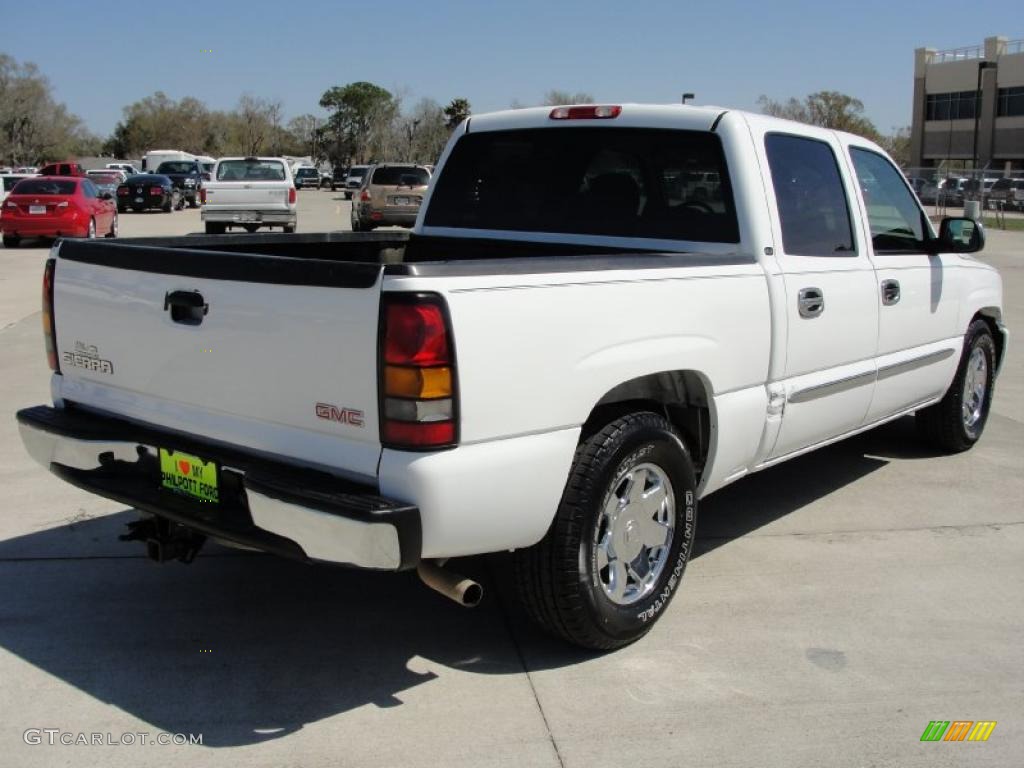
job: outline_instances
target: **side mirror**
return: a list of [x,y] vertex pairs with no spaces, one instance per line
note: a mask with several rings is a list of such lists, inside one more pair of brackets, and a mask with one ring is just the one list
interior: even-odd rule
[[941,220],[938,238],[934,243],[937,253],[973,253],[981,251],[985,244],[985,237],[983,225],[974,219],[963,217],[946,217]]

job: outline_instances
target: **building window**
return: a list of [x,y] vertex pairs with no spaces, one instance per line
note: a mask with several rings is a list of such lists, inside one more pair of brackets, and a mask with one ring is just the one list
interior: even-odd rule
[[997,104],[997,116],[1001,117],[1016,116],[1024,116],[1024,86],[1004,88],[998,89]]
[[958,92],[937,94],[929,94],[926,98],[926,111],[925,120],[930,121],[936,121],[958,119],[974,119],[976,115],[977,93],[973,91]]

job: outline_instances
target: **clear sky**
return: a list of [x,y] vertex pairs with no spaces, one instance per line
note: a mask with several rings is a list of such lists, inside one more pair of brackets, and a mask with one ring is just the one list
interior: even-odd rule
[[21,61],[34,61],[52,82],[57,96],[95,132],[106,136],[122,116],[122,107],[160,89],[174,99],[193,95],[216,109],[232,107],[243,92],[282,100],[287,118],[306,112],[320,114],[318,99],[326,88],[362,79],[405,92],[410,102],[428,96],[443,104],[456,97],[469,98],[475,112],[507,108],[513,100],[534,105],[549,88],[589,92],[599,101],[673,102],[684,90],[696,93],[695,103],[754,109],[761,93],[780,100],[830,88],[862,99],[870,118],[883,133],[910,123],[914,48],[924,45],[941,49],[979,44],[991,34],[1024,39],[1024,0],[864,0],[854,3],[841,0],[740,2],[736,0],[520,0],[514,3],[413,1],[357,2],[350,0],[209,0],[203,4],[61,0],[46,2],[0,0],[0,50]]

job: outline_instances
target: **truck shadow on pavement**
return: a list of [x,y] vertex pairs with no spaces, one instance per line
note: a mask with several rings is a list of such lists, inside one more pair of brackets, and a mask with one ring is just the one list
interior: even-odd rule
[[[79,691],[169,733],[202,734],[205,747],[226,747],[255,744],[295,732],[307,725],[369,704],[384,708],[402,705],[401,695],[452,670],[491,675],[507,675],[586,662],[595,656],[546,638],[530,625],[512,599],[507,555],[458,561],[453,567],[483,582],[490,593],[478,610],[466,611],[423,587],[413,573],[379,574],[305,565],[210,545],[191,566],[151,564],[142,556],[141,545],[115,541],[134,512],[126,512],[79,520],[0,543],[0,579],[5,593],[0,609],[0,647],[78,690],[59,694],[63,705],[50,726],[75,731],[96,730],[94,713],[86,720],[75,702]],[[906,440],[899,430],[878,432],[818,452],[727,488],[705,503],[698,529],[698,556],[861,478],[887,462],[864,455],[868,448],[884,454],[885,445]],[[430,706],[447,707],[444,697]]]

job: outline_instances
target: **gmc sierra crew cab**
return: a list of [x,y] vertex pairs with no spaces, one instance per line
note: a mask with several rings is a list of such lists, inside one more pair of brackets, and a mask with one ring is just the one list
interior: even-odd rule
[[42,465],[68,482],[142,511],[127,537],[144,540],[153,560],[191,560],[206,537],[303,560],[385,570],[417,569],[430,586],[468,605],[480,599],[481,586],[442,567],[449,558],[512,549],[518,587],[530,615],[551,632],[583,647],[608,649],[634,641],[652,628],[678,589],[692,549],[700,499],[746,475],[912,412],[923,436],[945,451],[967,450],[982,436],[1007,342],[999,275],[970,254],[983,247],[984,229],[969,218],[946,218],[935,230],[897,166],[876,145],[856,136],[737,111],[695,106],[588,105],[520,110],[471,117],[454,131],[410,233],[226,236],[57,243],[45,268],[43,319],[54,401],[17,414],[25,447]]

